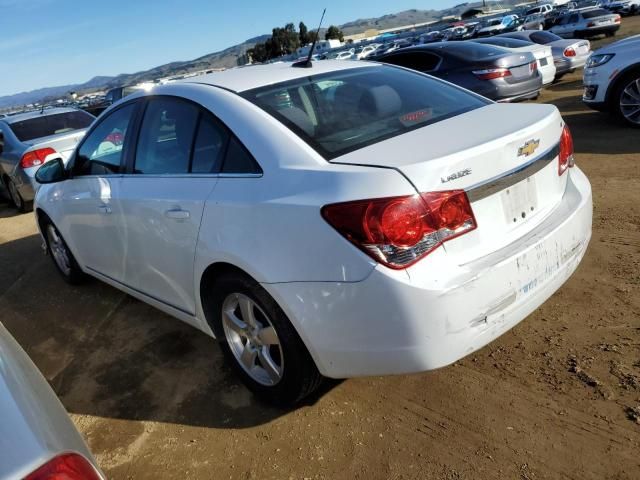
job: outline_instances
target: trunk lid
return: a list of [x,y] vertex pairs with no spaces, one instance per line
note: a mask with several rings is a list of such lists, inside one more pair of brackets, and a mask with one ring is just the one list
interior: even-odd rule
[[80,129],[69,132],[35,139],[25,142],[29,147],[25,152],[46,148],[51,148],[55,150],[58,155],[62,158],[65,164],[66,164],[70,156],[79,142],[84,136],[86,132],[86,129]]
[[558,176],[558,146],[564,123],[556,107],[552,105],[493,104],[405,134],[340,157],[333,162],[394,168],[403,174],[420,193],[447,190],[467,190],[478,225],[478,229],[443,245],[447,251],[455,250],[464,259],[471,260],[513,241],[532,229],[560,202],[565,189],[567,175]]

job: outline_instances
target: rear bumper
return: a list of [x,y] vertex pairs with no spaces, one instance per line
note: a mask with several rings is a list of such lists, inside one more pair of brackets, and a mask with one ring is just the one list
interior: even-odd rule
[[543,85],[542,75],[539,75],[531,79],[517,83],[511,84],[502,79],[483,82],[489,85],[484,86],[485,90],[481,94],[495,101],[502,102],[509,102],[537,97]]
[[583,56],[569,57],[564,57],[560,59],[554,61],[556,68],[556,77],[569,73],[573,72],[578,69],[584,67],[589,56],[587,55],[581,55]]
[[433,270],[419,264],[421,273],[413,275],[412,270],[392,271],[378,266],[366,280],[355,283],[311,282],[304,283],[264,284],[289,317],[307,346],[322,374],[336,378],[370,375],[400,374],[430,370],[448,365],[484,346],[520,322],[551,296],[573,273],[584,255],[591,235],[592,207],[591,187],[587,178],[577,167],[570,170],[566,191],[560,204],[539,226],[518,241],[471,264]]
[[575,35],[581,38],[586,38],[594,36],[616,32],[620,29],[620,24],[615,24],[617,25],[613,25],[601,27],[595,27],[582,30],[576,30]]

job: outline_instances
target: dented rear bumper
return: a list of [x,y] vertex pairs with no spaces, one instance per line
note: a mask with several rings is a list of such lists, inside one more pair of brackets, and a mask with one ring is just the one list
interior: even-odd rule
[[411,373],[443,367],[481,348],[520,322],[551,296],[574,272],[584,255],[591,236],[592,212],[591,188],[588,179],[577,167],[569,170],[567,187],[561,202],[536,228],[515,242],[491,254],[470,263],[452,266],[441,248],[420,262],[420,270],[394,271],[378,266],[367,279],[357,283],[307,282],[263,285],[281,305],[303,339],[321,372],[328,377],[341,378],[357,376]]

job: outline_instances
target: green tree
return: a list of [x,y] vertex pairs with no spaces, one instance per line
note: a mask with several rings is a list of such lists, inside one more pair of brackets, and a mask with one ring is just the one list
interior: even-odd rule
[[342,31],[337,27],[333,25],[331,25],[327,30],[325,35],[325,39],[327,40],[336,39],[340,40],[342,43],[344,40],[344,36]]
[[311,42],[308,29],[306,25],[301,21],[299,24],[299,35],[300,45],[302,46],[306,45]]

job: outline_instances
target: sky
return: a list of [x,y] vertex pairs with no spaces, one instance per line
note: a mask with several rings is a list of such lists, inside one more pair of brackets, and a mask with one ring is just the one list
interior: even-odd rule
[[261,34],[270,33],[272,28],[290,22],[304,21],[310,29],[316,28],[323,7],[327,8],[324,25],[340,24],[360,18],[375,17],[408,9],[441,9],[460,3],[460,0],[325,0],[321,2],[302,0],[112,0],[106,1],[84,0],[0,0],[0,96],[51,86],[82,83],[98,75],[114,75],[145,70],[171,61],[188,60],[229,47]]

